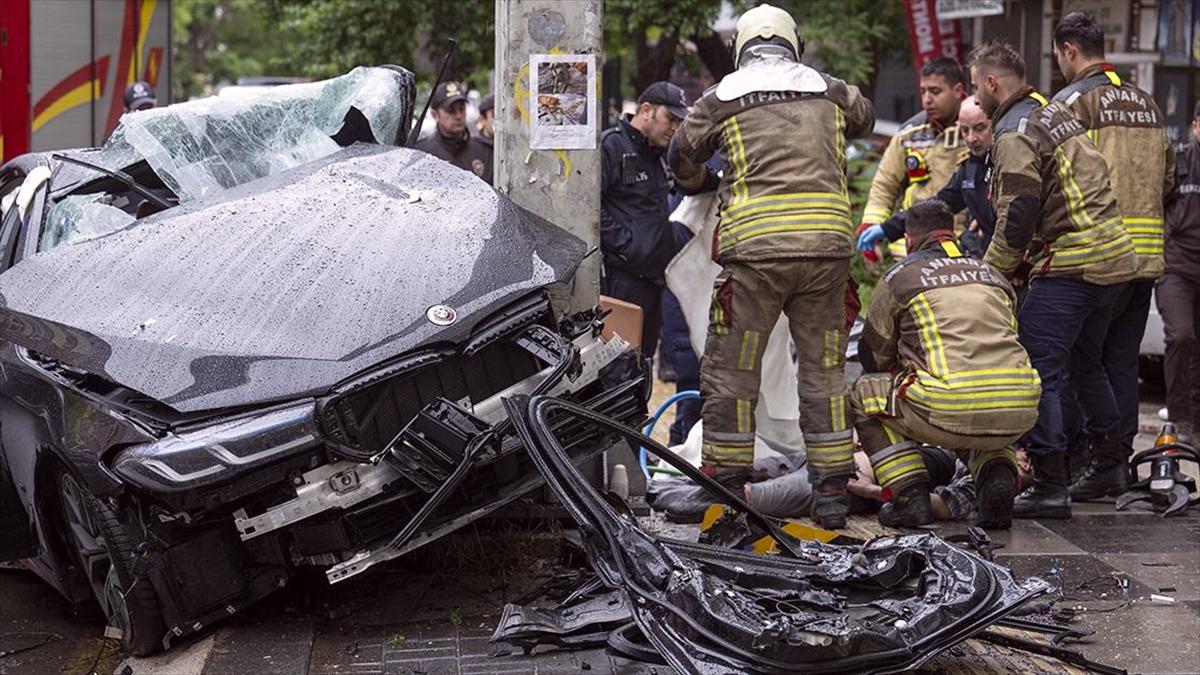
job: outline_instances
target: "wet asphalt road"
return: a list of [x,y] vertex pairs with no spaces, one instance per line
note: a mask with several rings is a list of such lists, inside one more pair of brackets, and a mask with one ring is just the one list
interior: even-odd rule
[[[103,638],[103,619],[95,612],[76,613],[46,585],[24,569],[0,568],[0,673],[137,673],[141,674],[326,673],[654,672],[653,668],[611,657],[600,650],[495,656],[487,640],[505,603],[563,568],[562,563],[579,563],[551,524],[530,531],[501,521],[486,521],[393,564],[382,566],[331,588],[318,578],[302,579],[245,612],[155,658],[127,659]],[[1066,596],[1059,604],[1081,609],[1081,621],[1096,630],[1096,636],[1078,648],[1091,659],[1141,673],[1200,673],[1200,508],[1182,518],[1166,520],[1145,512],[1116,513],[1110,504],[1077,505],[1072,521],[1018,521],[1011,532],[995,534],[999,559],[1020,575],[1058,575]],[[968,642],[926,667],[931,672],[1074,672],[1059,663],[1035,660]],[[1153,402],[1143,406],[1145,428],[1155,425]],[[852,525],[864,531],[881,531],[870,519],[859,519]],[[962,531],[963,525],[948,524],[937,528],[944,535]],[[1176,602],[1162,605],[1149,599],[1151,594],[1167,596]]]

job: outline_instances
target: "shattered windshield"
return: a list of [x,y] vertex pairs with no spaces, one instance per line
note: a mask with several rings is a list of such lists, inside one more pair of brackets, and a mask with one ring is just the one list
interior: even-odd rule
[[[122,170],[145,161],[160,182],[179,202],[187,202],[324,157],[356,140],[390,144],[407,134],[415,96],[412,75],[404,69],[388,67],[360,67],[343,76],[318,82],[278,86],[249,97],[214,96],[125,116],[103,147],[86,159],[107,169]],[[118,191],[68,195],[53,203],[38,246],[40,250],[101,235],[131,224],[136,218],[143,199],[121,186]]]

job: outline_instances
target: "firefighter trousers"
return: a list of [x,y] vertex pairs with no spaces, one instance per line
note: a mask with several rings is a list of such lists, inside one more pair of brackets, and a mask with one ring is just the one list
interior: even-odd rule
[[755,411],[759,393],[762,355],[768,337],[782,311],[787,317],[797,353],[799,377],[800,422],[807,450],[810,482],[814,485],[853,474],[852,432],[848,424],[844,367],[847,338],[845,294],[850,259],[792,258],[749,262],[728,262],[715,280],[705,352],[701,362],[703,436],[702,459],[707,464],[731,467],[750,467],[754,458]]
[[849,401],[860,444],[870,458],[878,485],[897,493],[910,485],[929,481],[929,474],[916,444],[926,444],[960,452],[969,452],[967,463],[973,477],[980,478],[985,468],[995,461],[1010,465],[1016,476],[1016,457],[1012,446],[1024,429],[1008,434],[989,436],[953,433],[931,424],[926,414],[897,393],[897,378],[887,373],[868,373],[860,377],[850,388]]

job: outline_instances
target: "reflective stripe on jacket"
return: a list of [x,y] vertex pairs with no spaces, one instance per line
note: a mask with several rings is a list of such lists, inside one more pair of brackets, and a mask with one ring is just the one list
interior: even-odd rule
[[895,394],[922,411],[930,424],[952,433],[987,436],[1024,432],[1035,422],[1041,390],[1040,380],[1017,336],[1013,289],[998,271],[983,261],[963,255],[948,232],[939,237],[934,232],[918,250],[893,266],[876,286],[867,314],[863,340],[879,368],[897,370]]
[[1109,184],[1107,164],[1087,135],[1085,129],[1062,102],[1048,102],[1029,86],[1002,104],[993,117],[993,151],[992,198],[997,217],[996,232],[984,259],[1009,276],[1024,265],[1031,265],[1030,276],[1071,277],[1102,285],[1122,283],[1135,277],[1136,259],[1132,240],[1124,229],[1120,212]]
[[1163,272],[1164,201],[1174,181],[1174,151],[1166,133],[1161,112],[1151,96],[1122,80],[1109,64],[1096,64],[1080,72],[1075,81],[1055,94],[1054,100],[1063,102],[1087,130],[1087,134],[1105,159],[1109,169],[1109,179],[1126,231],[1131,237],[1138,260],[1137,278],[1158,278]]
[[845,140],[869,134],[875,122],[871,105],[855,87],[823,74],[827,87],[822,93],[778,92],[755,92],[730,101],[721,101],[712,89],[698,100],[674,138],[682,163],[677,175],[682,186],[699,176],[703,163],[719,148],[724,170],[718,192],[722,204],[720,222],[713,244],[714,259],[720,262],[806,257],[849,258],[852,253],[852,229],[845,169]]

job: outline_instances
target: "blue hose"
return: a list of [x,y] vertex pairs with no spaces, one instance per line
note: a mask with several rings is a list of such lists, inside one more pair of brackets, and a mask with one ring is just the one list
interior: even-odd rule
[[[647,436],[651,435],[656,424],[661,417],[670,407],[683,400],[701,398],[700,392],[695,390],[687,390],[678,392],[670,397],[659,406],[641,432]],[[639,465],[647,481],[651,480],[651,474],[648,464],[648,453],[644,447],[640,447],[638,454]]]

